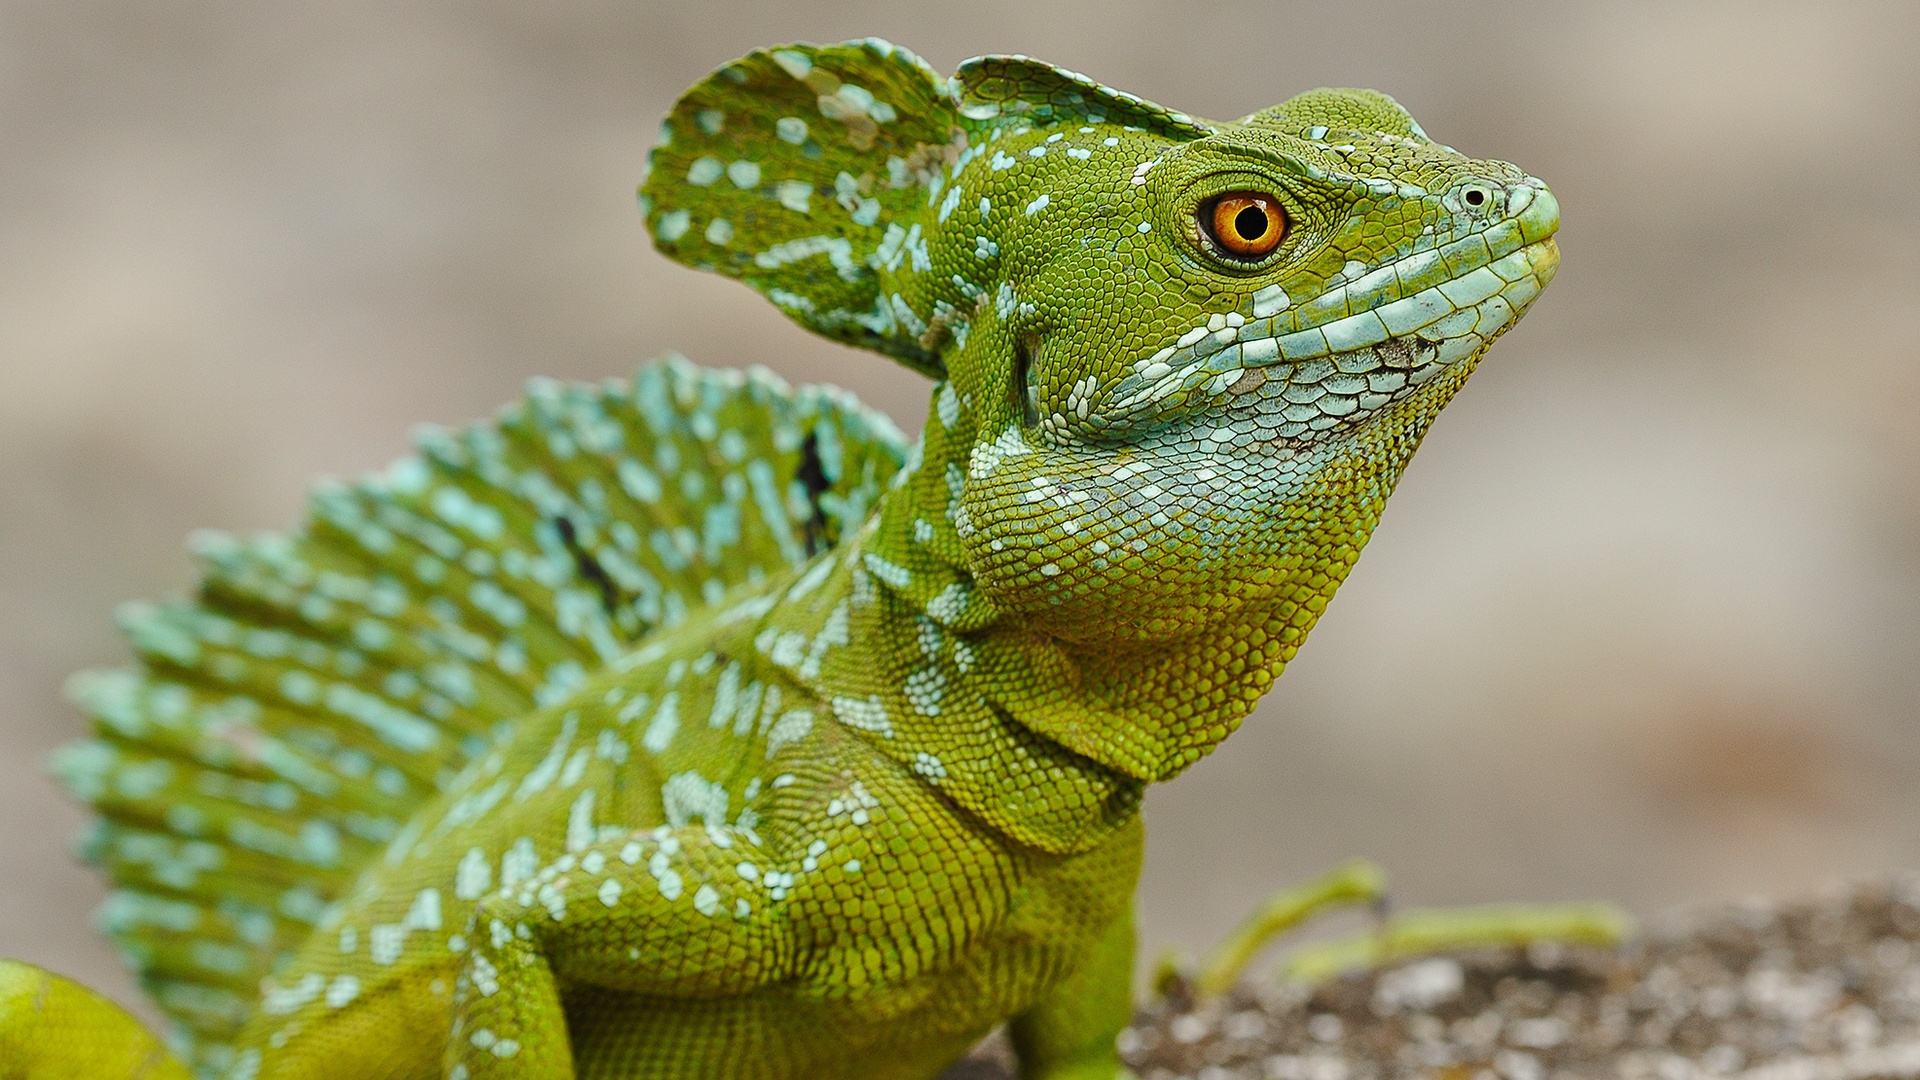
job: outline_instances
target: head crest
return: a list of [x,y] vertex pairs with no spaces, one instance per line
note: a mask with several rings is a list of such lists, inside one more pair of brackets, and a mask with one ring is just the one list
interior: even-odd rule
[[827,46],[795,45],[756,51],[721,68],[681,96],[663,125],[640,195],[657,248],[680,262],[743,280],[805,327],[830,338],[884,353],[927,375],[942,377],[940,313],[915,304],[906,276],[929,269],[927,238],[954,208],[947,189],[962,158],[1008,130],[1094,122],[1126,125],[1181,140],[1205,136],[1212,125],[1023,56],[986,56],[965,62],[953,79],[942,78],[918,56],[876,38]]

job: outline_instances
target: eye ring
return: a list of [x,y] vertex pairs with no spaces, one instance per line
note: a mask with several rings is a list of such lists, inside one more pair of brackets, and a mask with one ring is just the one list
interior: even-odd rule
[[1290,223],[1282,205],[1276,197],[1264,192],[1243,190],[1228,192],[1215,197],[1202,206],[1198,215],[1203,231],[1222,255],[1237,262],[1257,262],[1276,250],[1289,231]]
[[1494,188],[1482,183],[1472,183],[1459,188],[1458,201],[1469,214],[1484,215],[1492,210],[1496,202]]

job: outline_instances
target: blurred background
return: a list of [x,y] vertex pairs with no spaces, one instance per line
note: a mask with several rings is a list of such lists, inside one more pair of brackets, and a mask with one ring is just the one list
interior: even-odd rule
[[437,4],[394,0],[262,5],[0,0],[0,953],[49,965],[132,1001],[130,984],[87,923],[101,886],[66,853],[84,818],[40,773],[45,752],[82,731],[59,686],[71,670],[124,659],[109,618],[117,601],[186,588],[185,534],[200,525],[247,531],[292,524],[312,477],[371,469],[406,451],[409,426],[486,415],[531,376],[620,376],[661,351],[846,385],[917,432],[928,384],[883,360],[809,337],[740,285],[674,267],[650,250],[632,195],[659,118],[678,92],[718,64],[761,44],[884,35],[947,70],[975,53],[1026,52],[1200,116],[1235,117],[1319,84],[1374,86],[1394,94],[1444,143],[1515,162],[1551,183],[1565,210],[1560,278],[1438,423],[1354,575],[1278,689],[1223,751],[1149,797],[1150,846],[1140,905],[1146,946],[1209,943],[1265,893],[1358,853],[1383,861],[1409,904],[1612,897],[1640,913],[1920,864],[1920,346],[1913,319],[1920,288],[1920,7],[1898,3],[1240,3],[1211,0]]

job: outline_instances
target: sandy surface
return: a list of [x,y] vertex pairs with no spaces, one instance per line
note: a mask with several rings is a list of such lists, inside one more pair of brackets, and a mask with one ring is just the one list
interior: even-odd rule
[[[1577,1078],[1632,1080],[1858,1080],[1920,1077],[1920,876],[1844,888],[1798,904],[1752,901],[1665,920],[1627,947],[1612,952],[1551,946],[1429,957],[1307,989],[1250,979],[1225,999],[1197,1006],[1180,995],[1144,1010],[1120,1042],[1128,1062],[1144,1080],[1573,1080]],[[999,1080],[1009,1076],[1004,1046],[993,1045],[942,1080]]]

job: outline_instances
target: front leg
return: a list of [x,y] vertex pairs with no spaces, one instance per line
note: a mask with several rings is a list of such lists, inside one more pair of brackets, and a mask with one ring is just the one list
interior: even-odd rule
[[560,998],[562,984],[586,984],[632,993],[707,997],[745,993],[790,975],[796,947],[783,913],[784,890],[765,887],[766,855],[743,839],[698,827],[663,829],[598,844],[562,857],[524,884],[486,898],[478,904],[468,930],[469,954],[457,986],[447,1062],[452,1080],[566,1080],[574,1075],[573,1058]]
[[1132,1019],[1132,992],[1135,933],[1130,905],[1105,931],[1084,965],[1009,1023],[1009,1035],[1019,1060],[1021,1080],[1127,1080],[1134,1075],[1120,1063],[1116,1039]]

